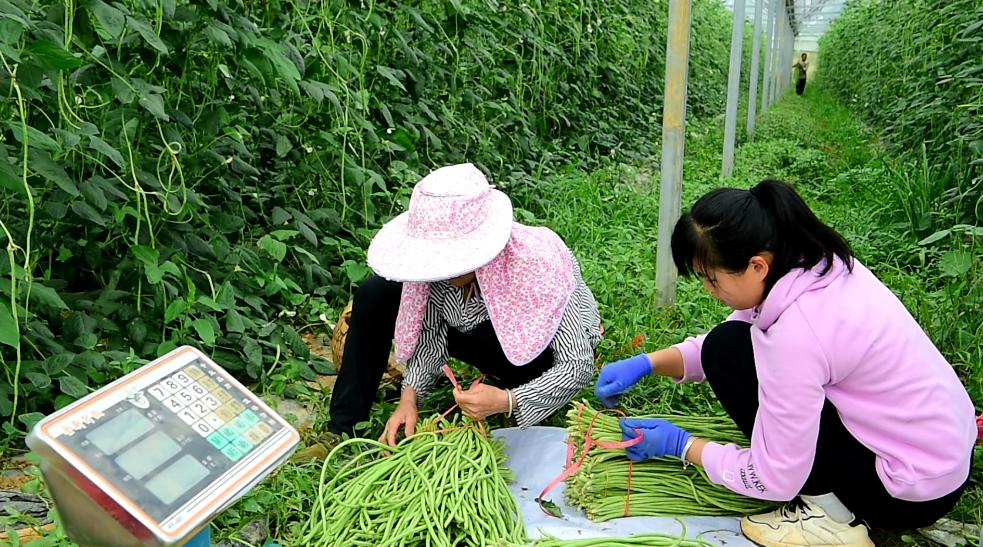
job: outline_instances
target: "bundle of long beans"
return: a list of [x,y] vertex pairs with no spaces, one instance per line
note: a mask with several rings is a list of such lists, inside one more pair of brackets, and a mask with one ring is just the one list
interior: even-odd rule
[[[702,468],[698,466],[683,467],[677,458],[655,458],[631,464],[622,449],[606,449],[595,446],[591,448],[579,470],[567,479],[566,497],[570,505],[581,508],[592,520],[602,521],[625,516],[730,515],[763,512],[773,508],[774,503],[743,496],[710,482]],[[580,458],[588,433],[594,441],[615,442],[623,440],[618,416],[601,413],[582,403],[568,412],[568,429],[570,437],[578,451],[574,456],[574,462]],[[647,416],[665,419],[687,430],[695,436],[712,441],[748,445],[747,439],[729,418],[665,415]]]
[[[339,444],[326,458],[311,517],[297,541],[297,545],[316,546],[477,546],[525,542],[525,527],[517,503],[507,487],[512,473],[505,465],[504,445],[499,441],[490,439],[472,423],[452,423],[445,421],[429,421],[421,424],[417,433],[392,447],[367,439],[352,439]],[[354,445],[363,449],[358,454],[342,465],[329,477],[336,456]]]

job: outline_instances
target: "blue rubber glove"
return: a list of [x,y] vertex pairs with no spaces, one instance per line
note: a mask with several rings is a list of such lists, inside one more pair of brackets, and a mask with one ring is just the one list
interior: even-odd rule
[[617,405],[621,394],[627,391],[642,379],[652,373],[652,366],[647,354],[641,354],[633,357],[607,364],[602,368],[595,386],[595,393],[598,398],[606,407],[611,408]]
[[629,460],[638,461],[650,458],[670,456],[682,458],[684,447],[691,434],[685,430],[665,420],[660,419],[628,418],[621,418],[620,425],[623,435],[623,440],[627,441],[638,437],[640,432],[643,437],[642,441],[625,449]]

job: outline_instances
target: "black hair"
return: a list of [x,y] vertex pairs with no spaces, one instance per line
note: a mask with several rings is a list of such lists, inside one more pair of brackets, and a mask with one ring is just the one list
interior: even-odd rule
[[819,220],[791,185],[779,180],[765,179],[749,190],[733,188],[718,188],[704,195],[676,222],[671,241],[673,260],[682,276],[698,274],[708,277],[713,268],[735,273],[744,271],[753,256],[766,251],[772,253],[773,258],[765,284],[766,295],[777,280],[795,268],[811,268],[825,259],[825,265],[820,274],[825,274],[831,269],[834,255],[839,257],[852,272],[854,255],[847,241],[835,230]]

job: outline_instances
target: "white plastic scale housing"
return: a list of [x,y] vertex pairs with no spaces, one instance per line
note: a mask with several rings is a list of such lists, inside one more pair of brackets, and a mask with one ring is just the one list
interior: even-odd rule
[[211,519],[242,496],[286,460],[300,442],[297,431],[213,361],[196,349],[185,345],[41,420],[28,437],[27,445],[41,456],[41,468],[68,535],[81,546],[160,546],[181,545],[206,526]]

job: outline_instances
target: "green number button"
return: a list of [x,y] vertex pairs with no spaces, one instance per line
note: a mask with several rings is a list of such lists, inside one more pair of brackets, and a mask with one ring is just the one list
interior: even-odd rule
[[249,452],[253,446],[249,441],[244,438],[239,437],[231,443],[244,454]]
[[215,448],[220,449],[226,445],[230,442],[225,437],[220,431],[216,431],[208,435],[207,439]]
[[221,449],[222,453],[234,462],[241,458],[245,454],[241,451],[233,445],[235,444],[230,444]]

